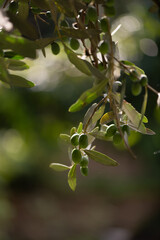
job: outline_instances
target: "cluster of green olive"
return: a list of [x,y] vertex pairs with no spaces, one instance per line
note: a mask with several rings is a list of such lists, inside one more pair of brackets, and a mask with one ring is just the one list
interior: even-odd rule
[[[121,143],[122,139],[121,135],[118,130],[116,125],[115,124],[111,124],[107,127],[105,135],[107,137],[113,137],[113,142],[114,144],[118,144]],[[128,125],[125,124],[121,126],[121,129],[123,134],[126,133],[127,133],[128,136],[130,133],[130,131]]]
[[80,164],[80,169],[81,173],[83,176],[87,176],[88,174],[88,167],[89,159],[87,155],[85,153],[84,155],[83,149],[85,149],[88,145],[88,138],[86,134],[82,133],[80,134],[76,132],[77,133],[71,134],[70,141],[71,143],[74,147],[71,153],[72,161],[77,164]]
[[148,83],[148,79],[146,75],[145,74],[141,74],[140,77],[137,72],[135,71],[137,70],[132,69],[134,70],[131,70],[130,74],[130,78],[132,81],[131,91],[134,96],[138,96],[142,91],[142,87],[145,87]]

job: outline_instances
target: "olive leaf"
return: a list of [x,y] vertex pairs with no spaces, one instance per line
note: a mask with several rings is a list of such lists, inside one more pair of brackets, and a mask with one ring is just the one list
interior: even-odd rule
[[100,120],[100,124],[104,124],[105,123],[106,124],[110,122],[114,119],[114,115],[113,111],[111,111],[106,113],[105,113]]
[[70,144],[70,136],[67,134],[60,134],[60,138],[66,142]]
[[73,191],[75,191],[76,185],[76,164],[72,165],[72,166],[68,174],[68,183],[70,187]]
[[66,171],[70,169],[70,167],[69,166],[58,163],[52,163],[48,166],[51,166],[49,167],[56,171]]
[[0,76],[0,80],[9,84],[12,86],[16,87],[29,88],[34,87],[34,83],[33,83],[30,81],[29,81],[22,77],[17,75],[8,74],[8,79],[6,79],[1,73]]
[[7,66],[8,69],[13,70],[17,70],[15,71],[19,70],[18,71],[22,70],[29,69],[29,66],[24,62],[19,60],[11,59],[7,59],[5,62]]
[[118,162],[117,162],[111,158],[104,154],[94,150],[84,150],[84,151],[91,159],[104,165],[111,166],[117,166],[118,164]]

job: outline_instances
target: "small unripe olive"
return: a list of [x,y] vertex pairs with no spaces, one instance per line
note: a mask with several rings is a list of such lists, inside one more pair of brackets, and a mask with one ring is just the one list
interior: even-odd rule
[[103,32],[108,32],[108,26],[107,19],[108,18],[104,17],[100,20],[100,25]]
[[79,147],[82,148],[86,148],[88,145],[88,138],[86,134],[81,134],[79,137]]
[[130,77],[131,81],[135,82],[139,81],[139,78],[137,73],[136,70],[135,71],[134,69],[130,71]]
[[141,74],[140,82],[142,86],[146,86],[148,83],[148,79],[146,75],[144,73],[142,76]]
[[61,27],[69,27],[69,23],[65,20],[62,20],[60,24]]
[[78,163],[77,164],[81,162],[82,158],[82,156],[80,150],[79,150],[75,148],[72,150],[72,160],[74,163]]
[[80,167],[81,174],[84,176],[87,176],[88,174],[88,167]]
[[77,146],[79,143],[79,134],[76,133],[72,135],[70,139],[71,143],[73,146]]
[[99,42],[98,46],[99,50],[102,54],[106,54],[108,52],[109,46],[108,48],[108,43],[105,41],[103,40]]
[[133,83],[131,87],[131,91],[134,96],[138,96],[141,92],[142,91],[142,87],[140,83]]
[[80,165],[81,167],[85,167],[88,166],[89,160],[88,156],[87,155],[83,155],[85,156],[82,156],[82,161],[81,159]]
[[112,5],[111,7],[109,6],[104,5],[103,8],[104,6],[104,11],[105,15],[109,17],[113,17],[115,14],[115,9]]
[[89,6],[87,10],[87,14],[90,21],[95,22],[97,20],[98,16],[97,15],[97,11],[95,7],[93,6]]
[[58,43],[54,42],[51,44],[51,49],[53,54],[56,55],[58,55],[60,51],[60,48]]
[[126,125],[121,126],[123,127],[121,128],[123,133],[125,133],[126,132],[128,136],[130,134],[130,130],[128,125],[124,124]]
[[9,11],[15,14],[17,12],[18,8],[18,3],[14,1],[12,1],[9,5]]
[[70,45],[73,50],[77,50],[79,48],[80,44],[78,40],[73,38],[71,38],[70,41]]
[[119,132],[116,132],[113,137],[113,142],[114,144],[118,144],[121,143],[122,139],[122,138]]
[[112,124],[109,126],[108,127],[106,131],[106,134],[104,134],[108,137],[111,137],[116,133],[117,129],[118,128],[114,125],[116,124]]

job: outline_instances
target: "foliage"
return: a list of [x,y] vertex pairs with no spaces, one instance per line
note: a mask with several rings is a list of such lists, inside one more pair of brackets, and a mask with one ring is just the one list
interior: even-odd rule
[[[33,0],[29,1],[21,0],[16,0],[12,1],[1,1],[2,7],[0,11],[0,24],[2,29],[0,32],[0,80],[11,87],[33,87],[34,84],[18,75],[11,74],[10,70],[21,71],[30,68],[22,59],[27,57],[35,60],[37,49],[41,49],[45,57],[45,48],[50,44],[52,53],[56,55],[61,51],[59,43],[61,42],[69,61],[80,71],[84,74],[90,76],[93,80],[93,86],[82,94],[78,99],[69,109],[70,112],[75,112],[80,110],[94,101],[98,101],[90,106],[85,114],[83,122],[80,122],[78,127],[73,127],[70,132],[70,135],[62,134],[60,136],[69,146],[69,156],[71,163],[70,167],[59,163],[53,163],[49,166],[57,171],[69,171],[68,176],[68,183],[73,191],[76,187],[76,170],[79,165],[82,175],[86,176],[88,173],[88,158],[108,166],[116,166],[119,164],[110,157],[104,154],[94,150],[93,142],[97,138],[106,141],[111,141],[115,144],[119,144],[122,139],[125,146],[134,158],[135,156],[128,144],[128,136],[134,131],[149,135],[155,134],[152,130],[148,129],[145,125],[148,121],[145,115],[149,88],[159,96],[158,92],[151,87],[148,83],[148,79],[144,71],[131,62],[119,59],[118,54],[118,44],[113,42],[111,29],[110,18],[115,15],[114,0],[95,0],[91,1],[81,0]],[[144,99],[141,112],[140,114],[132,105],[125,100],[126,92],[126,86],[131,84],[132,95],[136,97],[144,91]],[[49,37],[42,32],[40,22],[44,23],[50,27]]]

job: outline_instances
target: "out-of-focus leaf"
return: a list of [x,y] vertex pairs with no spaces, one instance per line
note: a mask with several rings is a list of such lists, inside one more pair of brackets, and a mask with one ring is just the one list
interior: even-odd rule
[[83,39],[94,38],[94,39],[97,38],[99,35],[100,31],[99,31],[95,29],[78,29],[62,27],[61,30],[62,28],[62,34],[67,35],[69,37],[74,38],[81,39],[85,40]]
[[16,53],[12,51],[5,51],[3,55],[5,59],[6,58],[10,58],[12,59],[19,60],[24,59],[24,56],[19,55]]
[[117,162],[111,158],[104,154],[94,150],[84,150],[84,151],[91,159],[104,165],[111,166],[117,166],[118,164],[118,162]]
[[4,62],[7,64],[8,69],[15,70],[22,70],[29,69],[29,67],[25,62],[17,60],[12,59],[8,59]]
[[70,136],[67,134],[60,134],[60,138],[64,141],[70,144]]
[[56,38],[54,37],[50,37],[52,38],[44,38],[38,39],[36,40],[37,48],[44,48],[55,41]]
[[156,133],[150,129],[148,128],[146,128],[146,131],[148,135],[155,135]]
[[75,191],[76,185],[76,164],[74,164],[71,168],[68,174],[68,183],[70,187],[73,191]]
[[70,169],[70,167],[59,163],[52,163],[50,164],[50,168],[51,168],[56,171],[66,171]]
[[24,20],[19,18],[19,16],[14,14],[10,12],[8,12],[8,16],[9,16],[11,22],[13,23],[14,27],[15,27],[20,31],[22,35],[28,38],[28,39],[35,40],[39,38],[39,36],[38,32],[36,28],[28,19],[24,19]]
[[105,113],[102,117],[100,121],[100,125],[101,124],[107,123],[106,124],[110,122],[114,119],[114,115],[113,111],[112,111]]
[[17,14],[20,20],[21,18],[22,22],[24,20],[26,20],[29,14],[29,5],[28,1],[24,0],[19,0],[18,3],[18,14]]
[[9,74],[8,77],[9,75],[9,81],[7,80],[6,82],[6,77],[5,79],[1,73],[0,75],[0,80],[9,84],[12,86],[16,87],[29,88],[34,87],[34,83],[33,83],[30,81],[29,81],[22,77],[21,76]]
[[108,79],[106,79],[104,80],[98,84],[94,86],[90,89],[89,89],[83,93],[80,97],[69,109],[70,112],[73,112],[81,110],[81,109],[93,101],[101,95],[108,81]]
[[78,128],[77,129],[77,133],[81,133],[83,129],[83,124],[84,123],[80,122]]
[[125,96],[126,86],[126,79],[123,79],[122,84],[121,92],[120,97],[120,109],[121,109],[123,101]]
[[10,49],[17,53],[18,54],[23,55],[21,56],[32,58],[36,58],[36,49],[37,47],[35,43],[22,37],[16,37],[12,35],[9,35],[3,32],[0,32],[0,49]]
[[32,5],[44,10],[49,10],[49,5],[47,0],[31,0],[31,5]]
[[76,53],[75,54],[72,50],[65,46],[65,51],[68,57],[68,58],[73,65],[80,71],[85,74],[90,76],[91,74],[92,76],[91,72],[85,62],[85,61],[79,58]]

